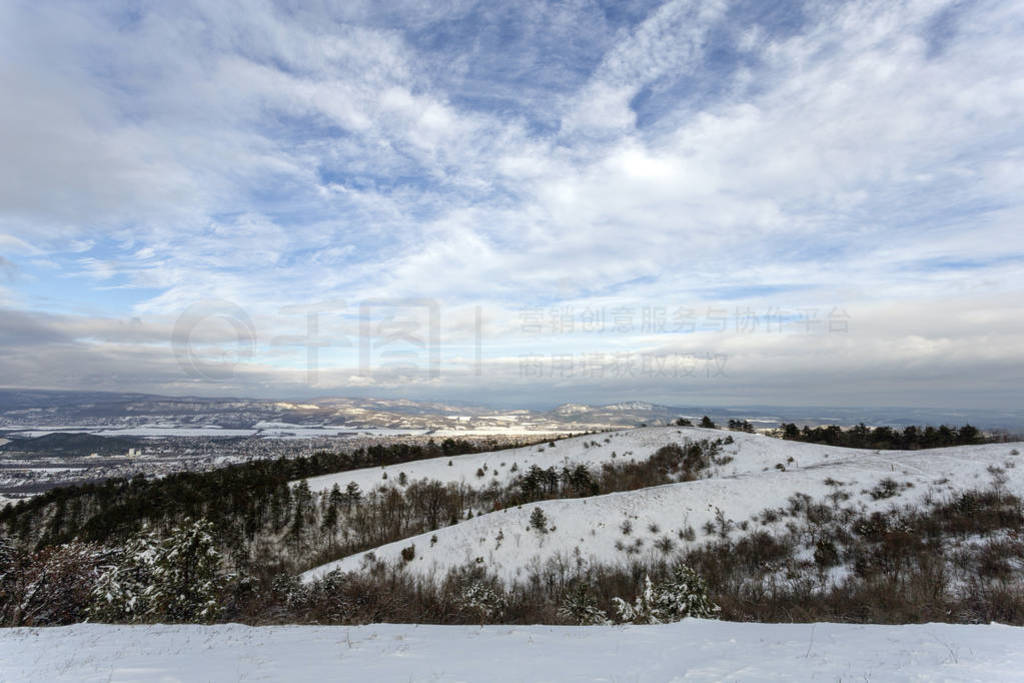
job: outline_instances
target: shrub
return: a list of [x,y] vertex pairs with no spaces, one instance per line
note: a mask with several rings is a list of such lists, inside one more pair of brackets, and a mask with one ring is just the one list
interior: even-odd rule
[[495,617],[500,614],[506,603],[504,592],[499,588],[491,585],[484,581],[473,581],[468,583],[463,587],[458,600],[459,609],[478,615],[481,627],[486,620]]
[[94,545],[77,542],[45,548],[27,557],[19,558],[10,546],[5,547],[0,537],[0,552],[7,557],[0,557],[0,618],[9,626],[35,626],[69,624],[84,620],[92,589],[98,577],[105,551]]
[[871,489],[868,492],[874,500],[884,499],[896,496],[900,493],[900,486],[897,481],[889,477],[881,480]]
[[412,545],[406,547],[401,550],[401,557],[404,563],[411,562],[415,557],[415,544],[410,544]]

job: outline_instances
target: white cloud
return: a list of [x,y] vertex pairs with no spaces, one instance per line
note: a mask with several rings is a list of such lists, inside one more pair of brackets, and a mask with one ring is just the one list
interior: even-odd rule
[[[515,347],[514,314],[519,305],[639,306],[681,301],[703,306],[786,297],[778,306],[845,304],[871,332],[820,354],[799,342],[755,338],[726,340],[752,378],[791,377],[804,363],[834,374],[841,368],[866,386],[875,369],[921,368],[921,377],[957,366],[947,383],[996,382],[1014,360],[1024,238],[1024,139],[1018,118],[1024,109],[1024,12],[1014,5],[892,2],[806,3],[804,25],[782,30],[723,2],[669,2],[618,30],[589,3],[474,9],[469,3],[404,7],[383,18],[371,3],[289,12],[269,4],[171,5],[149,8],[134,19],[111,8],[10,5],[0,11],[4,89],[18,104],[0,113],[0,253],[17,275],[2,300],[28,309],[54,300],[39,273],[58,263],[71,307],[105,301],[114,286],[128,298],[110,306],[164,325],[191,303],[213,297],[234,300],[262,322],[267,336],[288,332],[281,307],[316,300],[423,295],[437,298],[450,312],[481,303]],[[926,326],[907,311],[948,311],[947,301],[1003,301],[984,315],[994,337],[960,326]],[[491,44],[501,26],[523,33],[505,52]],[[930,34],[939,11],[956,12],[951,34]],[[136,344],[138,338],[116,325],[104,344]],[[273,382],[274,364],[268,361],[258,382]],[[646,344],[624,334],[609,344]],[[92,338],[72,325],[68,339]],[[606,50],[590,56],[587,39]],[[352,368],[335,373],[342,388]]]

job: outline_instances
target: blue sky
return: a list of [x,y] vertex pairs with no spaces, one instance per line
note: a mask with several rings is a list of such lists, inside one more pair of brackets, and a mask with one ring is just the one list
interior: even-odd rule
[[0,335],[0,385],[222,395],[293,396],[370,394],[527,404],[638,398],[672,403],[987,406],[1021,403],[1024,269],[1024,6],[1003,2],[385,2],[289,3],[7,2],[0,9],[0,146],[0,302],[6,321]]

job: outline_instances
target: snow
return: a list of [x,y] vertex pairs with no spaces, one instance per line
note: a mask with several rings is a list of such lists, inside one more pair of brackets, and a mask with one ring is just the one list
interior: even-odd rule
[[83,433],[107,437],[128,437],[151,438],[184,437],[253,437],[291,439],[330,437],[360,434],[368,436],[411,436],[427,434],[426,429],[409,429],[362,427],[326,425],[300,425],[276,422],[260,422],[249,428],[227,428],[217,425],[185,426],[173,424],[154,424],[132,427],[87,426],[51,428],[26,427],[8,428],[9,432],[23,438],[32,438],[58,433]]
[[[491,681],[872,680],[1024,680],[1024,629],[1000,625],[948,625],[753,624],[688,619],[678,623],[653,626],[446,626],[393,624],[358,626],[112,626],[84,623],[68,627],[0,629],[0,681],[248,680]],[[407,570],[439,577],[450,567],[480,558],[506,581],[521,577],[539,563],[558,558],[608,563],[629,559],[614,544],[644,539],[643,553],[655,553],[654,540],[668,536],[680,547],[679,532],[692,526],[703,543],[702,525],[720,515],[741,523],[769,507],[783,507],[796,492],[819,499],[838,489],[851,495],[846,503],[867,511],[921,502],[929,493],[940,497],[963,489],[988,487],[994,466],[1002,469],[1007,490],[1024,494],[1024,458],[1012,454],[1022,444],[997,444],[918,451],[865,451],[783,441],[759,435],[732,433],[735,442],[722,450],[734,460],[711,471],[706,479],[590,498],[540,502],[485,515],[373,550],[376,558],[396,562],[402,549],[415,543],[416,555]],[[524,448],[407,463],[383,468],[392,484],[404,470],[410,482],[424,477],[481,486],[495,479],[505,484],[534,464],[542,468],[646,458],[664,444],[729,436],[723,431],[673,427],[640,429],[585,436]],[[317,491],[355,481],[365,490],[383,483],[381,467],[308,479]],[[887,477],[911,486],[893,498],[874,500],[865,492]],[[359,569],[364,552],[305,573],[307,581],[334,569]],[[546,534],[528,529],[530,514],[540,506],[550,525]],[[633,527],[627,536],[620,529],[625,520]],[[486,477],[475,476],[486,465]]]
[[[787,507],[788,498],[800,492],[818,501],[838,489],[851,495],[846,503],[864,511],[883,510],[895,505],[917,504],[929,494],[939,497],[961,490],[988,487],[993,479],[988,467],[1004,467],[1009,491],[1024,495],[1024,467],[1006,467],[1024,459],[1010,452],[1022,449],[1021,444],[995,444],[914,451],[870,451],[792,442],[754,434],[732,433],[736,443],[724,446],[723,453],[735,458],[706,479],[586,498],[543,501],[487,514],[371,550],[376,560],[398,564],[402,549],[415,544],[416,558],[405,566],[413,573],[440,578],[451,568],[471,562],[482,563],[507,581],[524,578],[530,570],[552,560],[609,564],[660,556],[654,542],[667,536],[681,549],[680,533],[692,527],[698,544],[707,539],[701,528],[721,515],[736,523],[751,520],[767,508]],[[648,428],[613,433],[608,444],[602,443],[606,435],[590,435],[557,442],[555,449],[547,446],[437,459],[310,478],[310,488],[323,490],[355,480],[364,490],[395,480],[402,470],[411,482],[422,477],[480,485],[492,480],[507,483],[531,465],[560,467],[563,462],[597,465],[611,459],[611,452],[633,452],[632,458],[645,458],[666,443],[725,437],[728,432],[691,428]],[[356,571],[364,565],[368,553],[360,553],[312,569],[301,576],[307,583],[333,570]],[[886,477],[911,486],[894,497],[875,500],[866,492]],[[546,534],[529,529],[529,518],[535,507],[543,508],[550,529]],[[629,555],[615,544],[633,544],[639,538],[643,544],[639,555]],[[486,477],[476,478],[477,468],[487,465]],[[633,529],[627,535],[620,529],[627,520]],[[828,479],[842,482],[841,487],[825,484]],[[509,472],[513,462],[518,463],[519,472]],[[596,440],[602,447],[582,446]],[[753,522],[751,528],[773,529]],[[390,473],[387,482],[381,480],[383,471]]]
[[[621,463],[625,452],[631,450],[637,452],[625,459],[646,458],[661,446],[679,442],[686,438],[695,439],[724,437],[725,433],[714,430],[688,429],[642,429],[596,434],[555,441],[554,448],[547,442],[532,446],[459,456],[437,458],[313,477],[307,480],[312,491],[328,491],[337,483],[343,490],[348,483],[355,481],[363,490],[369,490],[384,482],[383,473],[391,480],[404,471],[410,480],[426,479],[482,486],[492,481],[506,484],[534,464],[542,468],[559,467],[566,463],[599,466],[602,462],[615,462],[611,455],[614,450]],[[488,474],[482,479],[475,474],[483,467]],[[511,471],[513,463],[518,466],[518,472]],[[583,446],[596,441],[600,446]]]
[[106,429],[91,433],[101,436],[110,437],[241,437],[253,436],[254,431],[250,429],[228,429],[213,424],[199,427],[161,426],[147,426]]
[[562,681],[845,680],[1020,680],[1024,671],[1024,630],[1012,626],[935,624],[896,626],[827,624],[751,624],[688,619],[675,624],[625,627],[372,625],[366,626],[109,626],[89,624],[43,629],[0,629],[0,679],[14,681],[233,681],[237,680],[300,681],[348,680],[357,681]]
[[[430,432],[431,436],[437,439],[497,436],[510,437],[518,437],[531,439],[558,438],[570,432],[570,430],[560,430],[556,428],[534,427],[526,427],[518,425],[508,426],[490,426],[474,428],[440,428]],[[492,418],[496,420],[505,418]]]
[[49,473],[54,474],[83,471],[88,468],[82,467],[68,466],[64,467],[56,466],[42,466],[38,467],[30,467],[17,470],[21,472]]
[[229,429],[214,425],[207,425],[195,427],[187,427],[170,424],[165,425],[154,424],[137,427],[126,427],[88,426],[52,428],[25,428],[10,432],[25,438],[33,438],[62,433],[86,433],[91,435],[109,437],[243,437],[255,435],[256,431],[252,429]]

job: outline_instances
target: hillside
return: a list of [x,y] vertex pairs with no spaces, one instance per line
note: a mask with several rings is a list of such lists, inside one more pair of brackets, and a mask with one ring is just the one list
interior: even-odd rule
[[[402,550],[415,545],[415,558],[404,566],[414,574],[439,576],[467,562],[482,565],[507,581],[523,578],[528,570],[554,560],[575,564],[619,563],[634,559],[655,559],[660,555],[719,537],[737,537],[756,529],[782,534],[790,520],[784,512],[767,521],[760,517],[765,510],[784,511],[805,496],[811,501],[833,500],[833,505],[865,515],[900,505],[916,506],[963,491],[989,487],[997,476],[1008,492],[1024,493],[1024,468],[1015,468],[1021,444],[996,444],[916,451],[866,451],[784,441],[759,435],[674,427],[631,430],[604,435],[576,437],[551,445],[425,461],[310,479],[310,487],[320,490],[354,481],[363,489],[393,481],[403,471],[410,482],[423,477],[472,485],[493,481],[506,484],[531,464],[546,467],[581,463],[594,468],[618,458],[644,459],[666,444],[732,436],[734,443],[724,446],[723,454],[733,459],[706,472],[703,479],[593,497],[543,501],[494,512],[361,553],[315,568],[302,575],[307,582],[334,570],[356,571],[369,559],[400,565]],[[547,520],[546,531],[529,528],[534,508],[541,508]]]
[[[817,445],[783,441],[759,435],[691,427],[648,427],[574,437],[532,446],[449,458],[436,458],[397,465],[346,472],[307,479],[312,491],[327,491],[336,483],[342,488],[354,481],[364,490],[393,481],[403,472],[410,481],[424,478],[444,482],[464,483],[476,487],[485,486],[493,482],[506,485],[532,465],[543,468],[582,464],[592,468],[608,462],[639,461],[647,458],[659,448],[671,444],[732,436],[736,443],[725,447],[725,453],[735,456],[742,449],[743,457],[728,465],[722,472],[723,477],[759,471],[785,461],[788,456],[798,457],[803,465],[817,464],[837,455],[865,452]],[[481,469],[484,473],[483,478],[477,474]]]

